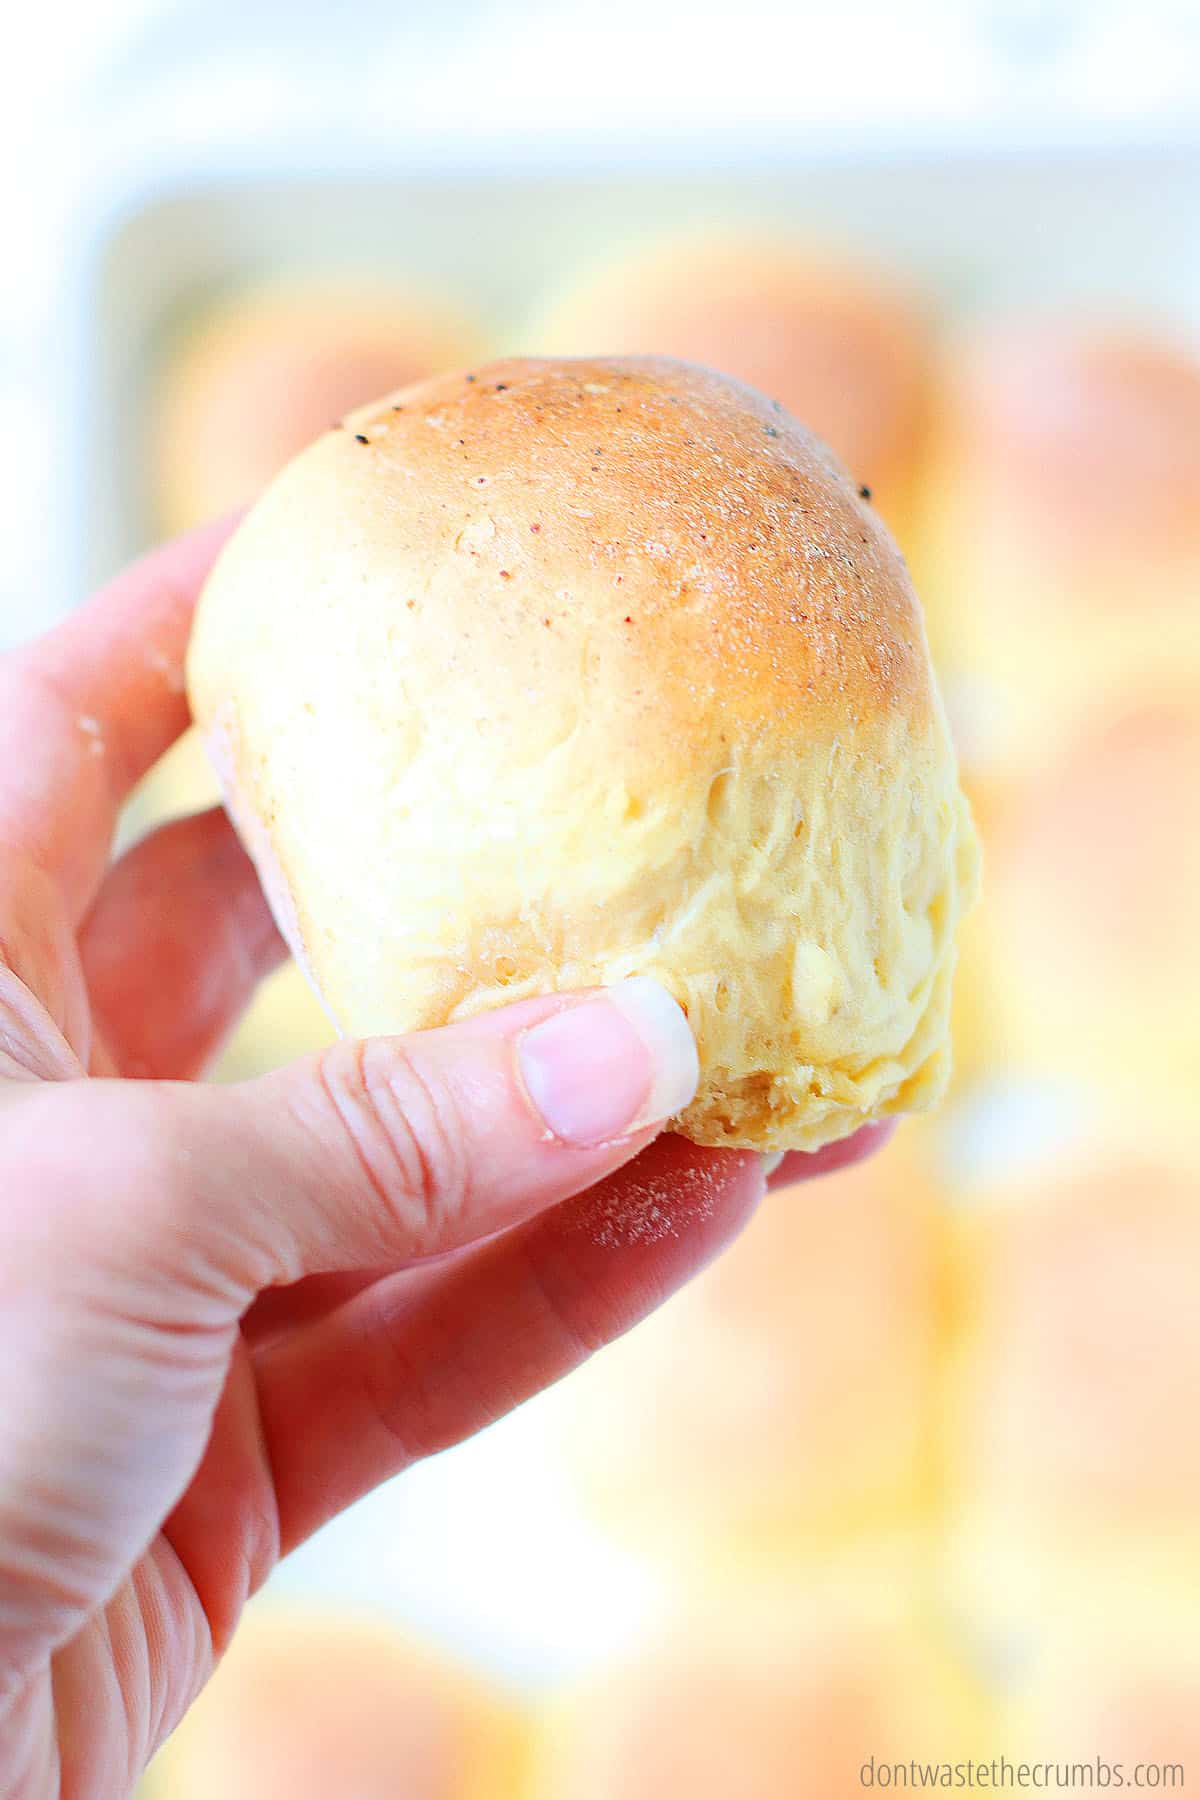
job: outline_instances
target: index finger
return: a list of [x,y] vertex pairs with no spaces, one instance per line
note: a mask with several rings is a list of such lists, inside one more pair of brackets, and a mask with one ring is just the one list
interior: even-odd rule
[[[262,1346],[254,1357],[260,1416],[269,1451],[285,1553],[376,1485],[414,1462],[462,1440],[567,1373],[595,1349],[621,1334],[702,1268],[745,1225],[764,1191],[761,1161],[752,1153],[702,1148],[666,1133],[631,1162],[582,1194],[436,1268],[386,1276],[315,1321]],[[182,1552],[177,1515],[170,1531]]]
[[189,725],[184,676],[184,659],[196,598],[235,521],[229,518],[200,528],[147,554],[107,585],[56,628],[6,659],[0,728],[0,824],[10,848],[31,857],[59,881],[73,915],[81,916],[93,897],[107,862],[117,815],[134,786]]

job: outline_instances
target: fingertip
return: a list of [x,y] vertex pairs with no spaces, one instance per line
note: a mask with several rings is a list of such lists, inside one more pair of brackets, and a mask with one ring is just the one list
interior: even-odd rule
[[572,1203],[575,1226],[603,1249],[655,1251],[668,1244],[677,1247],[671,1260],[695,1273],[743,1228],[767,1190],[761,1157],[752,1152],[701,1147],[673,1133],[664,1133],[636,1157]]

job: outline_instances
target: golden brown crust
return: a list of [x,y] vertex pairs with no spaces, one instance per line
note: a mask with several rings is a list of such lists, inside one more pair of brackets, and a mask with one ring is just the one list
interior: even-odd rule
[[688,733],[730,711],[752,716],[783,736],[833,717],[856,724],[897,714],[917,723],[929,712],[931,681],[919,610],[901,558],[868,502],[827,449],[773,401],[704,369],[665,358],[517,359],[430,381],[350,415],[345,428],[311,454],[336,461],[346,505],[386,542],[392,484],[408,482],[417,466],[431,522],[444,537],[448,518],[461,523],[455,547],[505,585],[497,651],[517,633],[545,632],[548,664],[554,667],[555,607],[541,607],[546,591],[588,604],[599,632],[595,678],[637,713],[638,683],[648,655],[681,672]]

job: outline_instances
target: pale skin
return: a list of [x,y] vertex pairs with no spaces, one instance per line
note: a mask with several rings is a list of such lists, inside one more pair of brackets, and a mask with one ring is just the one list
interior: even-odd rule
[[[181,673],[194,598],[228,527],[215,526],[151,554],[49,635],[0,661],[0,1792],[14,1800],[103,1800],[126,1794],[208,1677],[246,1602],[285,1553],[375,1484],[482,1427],[620,1333],[708,1261],[744,1225],[764,1191],[763,1161],[752,1154],[702,1150],[664,1132],[646,1109],[681,1073],[601,995],[550,997],[404,1040],[349,1043],[237,1088],[197,1081],[260,981],[284,956],[252,868],[219,810],[162,827],[114,864],[109,853],[118,811],[136,783],[189,723]],[[821,1173],[872,1148],[883,1134],[871,1129],[817,1157],[790,1159],[775,1181]],[[646,1178],[671,1194],[667,1231],[638,1228]],[[537,1025],[557,1022],[530,1052]]]

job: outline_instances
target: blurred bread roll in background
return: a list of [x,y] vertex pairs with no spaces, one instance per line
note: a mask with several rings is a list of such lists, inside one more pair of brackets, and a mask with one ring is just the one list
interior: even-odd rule
[[480,332],[453,300],[393,282],[297,276],[215,298],[180,328],[166,347],[157,404],[152,420],[149,465],[158,528],[167,535],[230,511],[252,500],[287,461],[352,409],[375,395],[468,359],[480,350]]
[[727,230],[652,242],[580,275],[571,286],[542,303],[529,322],[524,339],[538,354],[661,354],[727,372],[772,398],[828,443],[856,481],[870,486],[874,503],[904,544],[923,441],[929,396],[931,345],[928,326],[918,299],[896,276],[829,251],[803,247],[788,236]]
[[1191,824],[1200,787],[1200,692],[1180,692],[1099,721],[1079,738],[1058,765],[1049,766],[993,834],[989,847],[989,901],[1006,954],[1005,979],[997,994],[1012,1059],[1033,1072],[1079,1084],[1146,1123],[1194,1125],[1200,1082],[1200,836]]
[[709,1585],[685,1603],[626,1662],[594,1677],[551,1711],[535,1740],[530,1800],[659,1800],[666,1794],[696,1800],[849,1800],[865,1791],[861,1773],[867,1761],[956,1760],[978,1749],[987,1722],[981,1696],[954,1666],[905,1563],[874,1546],[856,1563],[832,1564],[819,1580],[804,1580],[780,1564],[767,1578]]
[[258,1604],[247,1613],[215,1674],[152,1764],[145,1786],[145,1800],[347,1800],[518,1800],[521,1789],[524,1726],[516,1707],[468,1673],[414,1645],[387,1624],[335,1613]]
[[677,1127],[697,1142],[765,1149],[816,1148],[880,1116],[930,1106],[945,1086],[955,926],[976,885],[976,848],[911,586],[888,532],[829,453],[774,402],[702,369],[653,358],[507,362],[411,387],[353,415],[288,466],[228,543],[200,601],[188,668],[192,705],[284,933],[341,1027],[357,1035],[433,1026],[526,996],[652,975],[685,1007],[700,1049],[701,1085]]
[[[1108,1764],[1108,1780],[1097,1770],[1094,1788],[1184,1791],[1200,1759],[1200,1615],[1194,1586],[1184,1594],[1178,1581],[1128,1584],[1104,1566],[1091,1568],[1089,1594],[1064,1607],[1061,1594],[1044,1588],[1048,1618],[1035,1669],[1025,1679],[1007,1709],[1007,1753],[1028,1759],[1031,1746],[1041,1746],[1061,1764]],[[1112,1772],[1120,1764],[1121,1780]]]
[[946,1456],[952,1505],[1006,1536],[1076,1548],[1083,1543],[1121,1548],[1141,1531],[1187,1541],[1200,1510],[1200,1318],[1194,1297],[1195,1271],[1200,1258],[1200,1164],[1185,1148],[1136,1150],[1082,1141],[1024,1172],[977,1182],[961,1215],[958,1262],[959,1343],[947,1374]]
[[824,1555],[836,1542],[916,1516],[929,1508],[939,1332],[940,1226],[936,1193],[905,1126],[885,1153],[800,1189],[777,1191],[720,1259],[654,1315],[576,1375],[558,1407],[565,1456],[586,1503],[618,1536],[674,1561],[718,1544],[751,1559],[809,1548]]
[[[299,276],[213,298],[168,341],[150,427],[149,475],[152,512],[157,531],[170,535],[251,501],[288,460],[352,408],[379,393],[477,353],[480,332],[453,300],[384,281]],[[250,1076],[329,1042],[334,1030],[300,971],[288,966],[267,982],[240,1023],[219,1068],[230,1079]],[[128,818],[139,833],[164,820],[220,802],[220,788],[198,737],[190,732],[145,779]]]
[[[1136,1763],[1183,1761],[1186,1774],[1200,1748],[1200,1543],[1162,1545],[1152,1531],[1128,1533],[1102,1550],[1078,1540],[1049,1547],[1018,1539],[995,1548],[985,1606],[972,1618],[968,1612],[952,1623],[952,1636],[981,1680],[996,1722],[992,1749],[1016,1763],[1037,1759],[1066,1764],[1124,1763],[1124,1782],[1075,1776],[1075,1787],[1133,1789]],[[1186,1781],[1175,1778],[1141,1780],[1142,1788],[1184,1789]],[[960,1579],[958,1596],[971,1595],[970,1579]]]
[[916,565],[921,586],[940,624],[939,650],[946,649],[950,714],[967,771],[1001,779],[1033,773],[1070,741],[1087,717],[1187,676],[1200,689],[1200,357],[1153,330],[1067,319],[1032,318],[982,330],[962,341],[947,359]]
[[[392,282],[299,276],[213,298],[168,342],[150,428],[149,478],[154,522],[159,532],[173,533],[243,505],[254,497],[289,459],[353,407],[375,394],[477,353],[480,332],[453,300]],[[225,1078],[245,1078],[330,1042],[334,1029],[298,968],[289,965],[268,980],[241,1021],[218,1069]],[[170,818],[220,802],[220,787],[197,735],[190,732],[144,780],[127,822],[138,833]]]
[[958,934],[958,952],[951,1010],[951,1034],[953,1049],[952,1080],[949,1097],[952,1103],[981,1094],[984,1085],[1002,1079],[1019,1062],[1008,1025],[1005,989],[1010,978],[1009,955],[992,898],[990,873],[994,840],[1004,829],[1006,814],[1004,793],[987,782],[974,781],[964,773],[963,783],[980,843],[983,874],[979,897],[961,921]]

